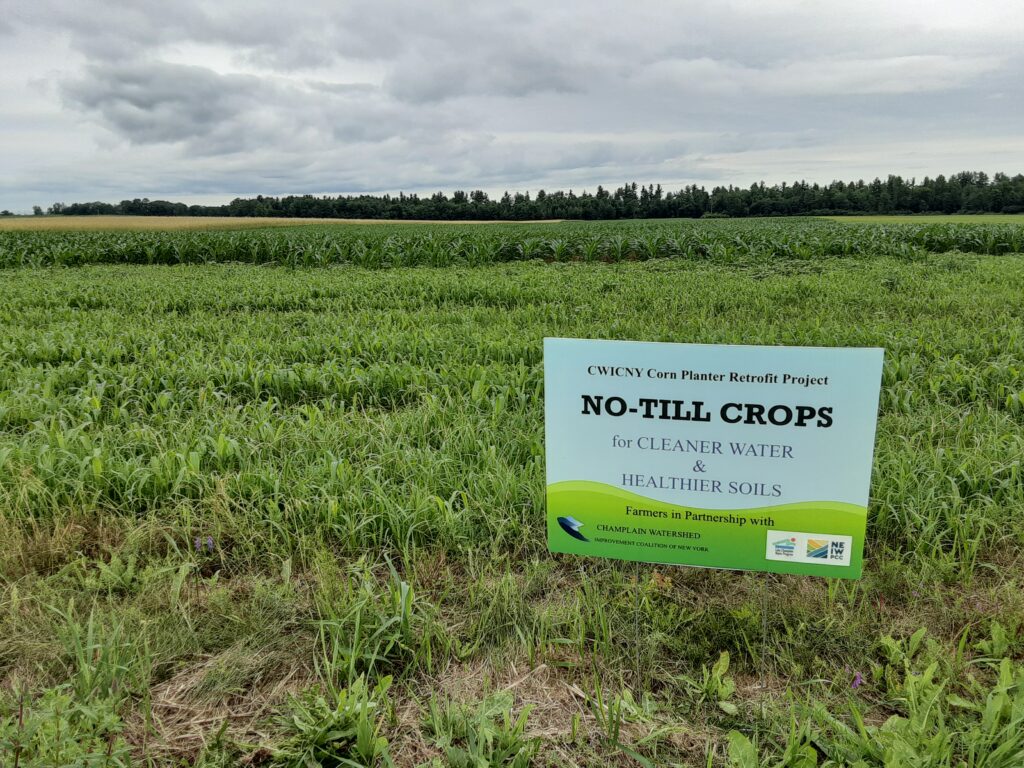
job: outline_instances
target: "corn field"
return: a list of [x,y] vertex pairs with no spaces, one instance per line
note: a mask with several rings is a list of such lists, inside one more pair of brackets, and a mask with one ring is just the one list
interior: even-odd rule
[[781,220],[574,223],[495,225],[388,225],[306,226],[225,231],[0,231],[0,267],[72,266],[90,264],[191,264],[231,262],[306,267],[347,264],[371,268],[426,266],[478,265],[538,259],[549,261],[616,262],[665,258],[733,263],[763,261],[877,257],[918,258],[929,253],[954,252],[994,255],[1024,252],[1024,226],[1012,224],[850,224],[817,219]]

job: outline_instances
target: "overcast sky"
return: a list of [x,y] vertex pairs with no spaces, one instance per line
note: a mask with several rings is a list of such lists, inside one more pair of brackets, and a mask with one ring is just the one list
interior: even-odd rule
[[25,211],[35,204],[144,197],[215,203],[254,194],[483,190],[591,189],[632,180],[675,188],[684,185],[868,178],[893,172],[909,177],[972,170],[1024,172],[1024,8],[1023,0],[783,0],[512,2],[326,2],[146,0],[0,0],[0,208]]

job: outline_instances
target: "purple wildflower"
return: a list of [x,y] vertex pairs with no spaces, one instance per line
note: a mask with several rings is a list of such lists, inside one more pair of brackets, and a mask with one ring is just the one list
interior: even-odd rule
[[213,553],[214,551],[214,540],[212,536],[207,536],[206,541],[206,545],[208,552]]
[[200,537],[196,537],[194,544],[196,552],[198,553],[202,551],[202,542]]
[[854,676],[853,680],[851,684],[851,688],[856,689],[860,687],[863,683],[863,678],[862,674],[858,671]]

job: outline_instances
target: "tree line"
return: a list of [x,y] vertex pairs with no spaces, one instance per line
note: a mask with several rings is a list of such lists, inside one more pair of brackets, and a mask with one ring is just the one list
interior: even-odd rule
[[144,198],[111,203],[95,202],[65,204],[56,202],[46,212],[52,215],[103,215],[292,217],[436,220],[491,220],[672,218],[825,215],[997,213],[1024,213],[1024,176],[963,171],[948,177],[941,175],[919,181],[891,175],[884,181],[832,182],[824,186],[803,181],[768,186],[762,182],[749,187],[717,186],[708,191],[704,186],[688,185],[677,191],[664,191],[660,185],[625,184],[612,192],[599,185],[594,193],[567,191],[505,194],[495,200],[482,191],[455,191],[450,197],[441,191],[425,197],[416,194],[380,195],[299,196],[237,198],[225,205],[196,205]]

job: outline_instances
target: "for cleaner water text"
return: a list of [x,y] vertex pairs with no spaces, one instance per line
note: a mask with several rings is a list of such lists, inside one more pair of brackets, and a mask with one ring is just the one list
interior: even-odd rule
[[[639,398],[633,406],[621,397],[582,394],[582,415],[590,415],[620,417],[629,414],[636,414],[645,419],[652,419],[691,422],[711,422],[713,412],[701,401],[689,401],[654,398]],[[760,425],[829,428],[833,425],[832,406],[820,406],[729,402],[719,406],[718,416],[721,421],[730,424]]]

